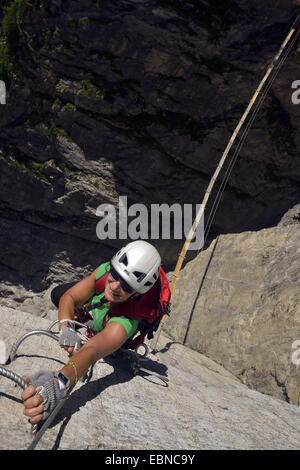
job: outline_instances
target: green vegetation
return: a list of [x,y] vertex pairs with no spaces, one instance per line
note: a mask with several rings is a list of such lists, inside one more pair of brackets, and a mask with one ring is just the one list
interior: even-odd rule
[[89,18],[87,17],[83,17],[79,18],[79,24],[86,26],[87,26],[89,22]]
[[5,44],[0,44],[0,78],[4,80],[7,84],[10,84],[13,73],[16,69],[14,60],[17,50],[20,33],[19,24],[20,19],[26,7],[32,4],[26,0],[13,0],[3,7],[4,13],[1,25],[1,31],[5,36],[6,39]]
[[76,106],[72,103],[69,102],[65,104],[62,109],[65,110],[76,111]]
[[22,171],[24,171],[29,174],[45,182],[49,183],[48,179],[42,170],[47,167],[58,168],[58,164],[54,159],[41,163],[29,158],[22,156],[15,156],[10,146],[9,157],[9,161],[8,159],[9,164],[13,166]]
[[13,0],[9,5],[4,7],[4,15],[1,26],[2,32],[6,34],[10,42],[14,42],[16,40],[16,36],[18,36],[18,20],[20,15],[22,0]]
[[7,45],[6,44],[4,45],[0,44],[0,79],[4,80],[6,84],[10,83],[14,68],[13,58],[12,57],[9,49]]
[[58,98],[56,98],[54,102],[54,104],[61,106],[62,105],[62,101]]
[[60,39],[61,38],[59,30],[56,28],[55,29],[53,33],[53,38],[58,39]]
[[65,137],[69,140],[70,140],[70,136],[68,134],[64,129],[58,128],[55,124],[51,124],[49,128],[46,128],[41,131],[44,135],[49,136],[61,136]]
[[84,95],[90,98],[93,98],[95,95],[95,90],[92,84],[90,79],[84,79],[80,81],[81,85],[81,88],[78,93],[78,95]]
[[77,28],[78,24],[78,19],[71,19],[66,22],[67,26],[71,27],[72,28]]

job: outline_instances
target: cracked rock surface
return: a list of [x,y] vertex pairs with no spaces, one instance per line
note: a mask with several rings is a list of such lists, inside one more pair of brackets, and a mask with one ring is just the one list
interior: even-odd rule
[[221,235],[211,243],[209,247],[185,266],[180,273],[172,299],[172,313],[166,324],[166,329],[177,340],[200,351],[218,362],[249,386],[297,405],[300,404],[299,390],[300,386],[299,365],[292,360],[292,355],[297,353],[297,342],[300,338],[300,258],[299,243],[300,227],[299,220],[300,206],[299,204],[285,214],[278,226],[258,231]]
[[[134,376],[130,366],[133,360],[132,354],[118,353],[96,363],[91,376],[86,383],[79,382],[61,411],[38,445],[36,449],[300,449],[300,408],[277,399],[249,389],[221,366],[199,353],[172,341],[162,334],[158,346],[158,353],[149,355],[145,364],[146,368],[168,377],[168,386],[155,376],[141,373]],[[31,442],[30,427],[22,413],[23,409],[20,397],[21,389],[8,379],[0,376],[0,449],[26,449]],[[57,342],[44,336],[34,336],[24,340],[17,351],[17,358],[5,367],[19,374],[29,375],[41,369],[58,370],[67,360],[66,354],[61,351]],[[50,321],[20,311],[1,307],[0,312],[1,321],[0,340],[5,341],[7,356],[13,344],[24,334],[37,328],[46,330]]]

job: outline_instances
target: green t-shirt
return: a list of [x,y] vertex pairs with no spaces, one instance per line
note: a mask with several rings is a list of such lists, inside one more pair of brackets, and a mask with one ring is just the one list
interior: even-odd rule
[[[96,307],[90,311],[93,317],[95,330],[98,332],[103,330],[103,320],[105,316],[109,310],[107,303],[103,303],[100,307]],[[128,338],[130,338],[137,332],[139,321],[135,319],[131,319],[124,317],[112,317],[107,323],[114,321],[120,323],[125,328]],[[96,281],[107,272],[109,272],[110,268],[110,261],[99,266],[96,276]],[[91,298],[90,303],[92,305],[100,302],[104,296],[104,292],[100,294],[96,294]]]

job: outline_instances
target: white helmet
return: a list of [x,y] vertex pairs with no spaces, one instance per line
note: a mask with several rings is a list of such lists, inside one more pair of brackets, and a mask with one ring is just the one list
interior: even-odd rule
[[159,277],[161,258],[156,248],[149,243],[142,240],[138,240],[128,244],[116,253],[111,260],[111,265],[126,282],[138,293],[143,294],[150,290]]

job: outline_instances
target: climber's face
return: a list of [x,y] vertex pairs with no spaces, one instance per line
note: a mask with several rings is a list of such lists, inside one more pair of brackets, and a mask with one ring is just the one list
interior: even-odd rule
[[120,277],[116,271],[112,269],[108,276],[106,280],[105,289],[105,296],[107,300],[111,302],[118,303],[124,302],[130,298],[134,293],[134,292],[126,282]]

